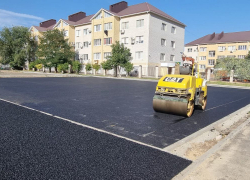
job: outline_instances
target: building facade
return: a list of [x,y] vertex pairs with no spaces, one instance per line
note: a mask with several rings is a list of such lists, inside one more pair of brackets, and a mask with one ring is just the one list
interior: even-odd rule
[[217,59],[219,59],[227,57],[233,57],[237,58],[244,59],[248,53],[250,49],[250,31],[246,31],[244,32],[225,33],[223,32],[218,34],[212,33],[214,34],[207,35],[194,41],[187,44],[186,43],[184,53],[187,57],[191,57],[193,58],[198,62],[201,73],[206,71],[206,69],[213,69]]
[[110,5],[109,10],[101,8],[96,14],[86,16],[86,13],[80,12],[70,15],[67,20],[61,18],[53,27],[53,29],[57,28],[65,31],[65,37],[69,39],[70,44],[74,45],[77,60],[84,64],[90,63],[93,64],[100,64],[107,59],[107,57],[111,55],[111,45],[118,41],[124,44],[125,47],[129,48],[132,56],[131,62],[133,63],[135,67],[141,66],[144,67],[153,67],[158,66],[163,67],[174,68],[176,62],[182,62],[181,56],[182,57],[184,46],[185,24],[184,24],[148,3],[144,3],[128,6],[127,2],[123,1],[118,3]]

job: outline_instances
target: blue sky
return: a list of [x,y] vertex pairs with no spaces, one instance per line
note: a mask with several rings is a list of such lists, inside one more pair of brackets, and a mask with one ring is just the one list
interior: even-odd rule
[[[144,2],[147,2],[151,4],[187,25],[185,33],[185,44],[205,35],[210,34],[214,32],[219,33],[222,31],[226,32],[249,31],[250,29],[250,22],[249,24],[250,15],[249,10],[250,4],[250,0],[159,0],[127,0],[128,4],[132,5]],[[86,12],[87,15],[94,14],[101,8],[108,9],[110,4],[114,4],[120,0],[100,0],[102,1],[94,0],[90,1],[82,0],[72,0],[68,1],[56,0],[42,0],[38,1],[24,0],[2,0],[0,3],[0,29],[5,26],[20,25],[29,27],[32,25],[38,25],[41,21],[54,18],[53,19],[59,20],[61,18],[66,18],[71,14],[81,11]]]

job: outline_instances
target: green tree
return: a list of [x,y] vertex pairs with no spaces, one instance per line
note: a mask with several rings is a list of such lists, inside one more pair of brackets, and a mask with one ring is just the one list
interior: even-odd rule
[[59,64],[58,67],[58,71],[63,73],[68,70],[69,63],[65,63],[63,64]]
[[42,59],[43,59],[43,63],[45,67],[51,69],[51,67],[55,67],[56,73],[57,71],[57,67],[59,64],[63,64],[69,62],[69,61],[74,59],[75,52],[74,52],[72,47],[68,44],[68,39],[64,39],[64,31],[61,31],[57,29],[53,30],[44,32],[42,37],[39,37],[40,43],[38,46],[37,56]]
[[95,69],[97,72],[100,68],[100,65],[96,64],[94,64],[92,65],[93,69]]
[[89,63],[85,65],[87,66],[85,67],[86,71],[91,71],[92,69],[92,65]]
[[20,69],[25,67],[25,63],[26,61],[30,62],[35,60],[35,53],[37,49],[37,43],[28,30],[28,28],[20,26],[13,26],[15,27],[8,28],[4,27],[0,33],[0,49],[1,63],[4,64],[10,64],[10,66],[14,69]]
[[133,69],[133,64],[130,62],[128,62],[123,66],[126,72],[127,72],[127,77],[129,74]]
[[116,43],[111,45],[112,50],[111,55],[112,56],[107,57],[107,61],[111,61],[111,64],[115,70],[115,76],[117,76],[117,69],[120,76],[120,71],[121,67],[124,67],[126,63],[127,63],[131,60],[131,56],[130,49],[129,49],[123,45],[125,44],[120,44],[119,41],[116,41]]
[[243,79],[249,79],[250,69],[249,60],[245,59],[240,59],[232,57],[228,57],[226,58],[218,59],[216,64],[215,66],[216,72],[217,70],[216,74],[217,78],[220,74],[219,71],[224,71],[227,75],[228,77],[230,74],[232,69],[234,74],[233,76],[237,77],[237,78],[242,80]]
[[106,60],[108,61],[103,61],[101,64],[102,67],[105,71],[105,75],[106,73],[106,71],[109,70],[113,69],[113,68],[112,64],[110,60]]
[[79,74],[80,71],[82,67],[82,64],[78,61],[73,61],[72,64],[72,68],[75,73]]
[[40,70],[41,68],[42,70],[43,66],[42,64],[39,64],[35,65],[36,69]]

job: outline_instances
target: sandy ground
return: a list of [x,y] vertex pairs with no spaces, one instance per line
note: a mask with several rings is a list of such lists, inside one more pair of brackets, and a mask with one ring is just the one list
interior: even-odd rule
[[185,178],[187,180],[212,180],[210,179],[217,180],[233,180],[237,179],[244,180],[249,180],[250,176],[249,172],[250,166],[250,124],[248,124],[243,130],[243,131],[238,134],[226,144],[215,154],[209,158],[204,161],[204,162]]

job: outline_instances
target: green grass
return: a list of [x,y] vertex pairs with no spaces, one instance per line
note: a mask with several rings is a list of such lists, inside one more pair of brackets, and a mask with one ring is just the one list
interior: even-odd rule
[[248,83],[234,82],[233,83],[222,81],[209,81],[208,84],[215,84],[222,85],[237,86],[250,87],[250,83]]

